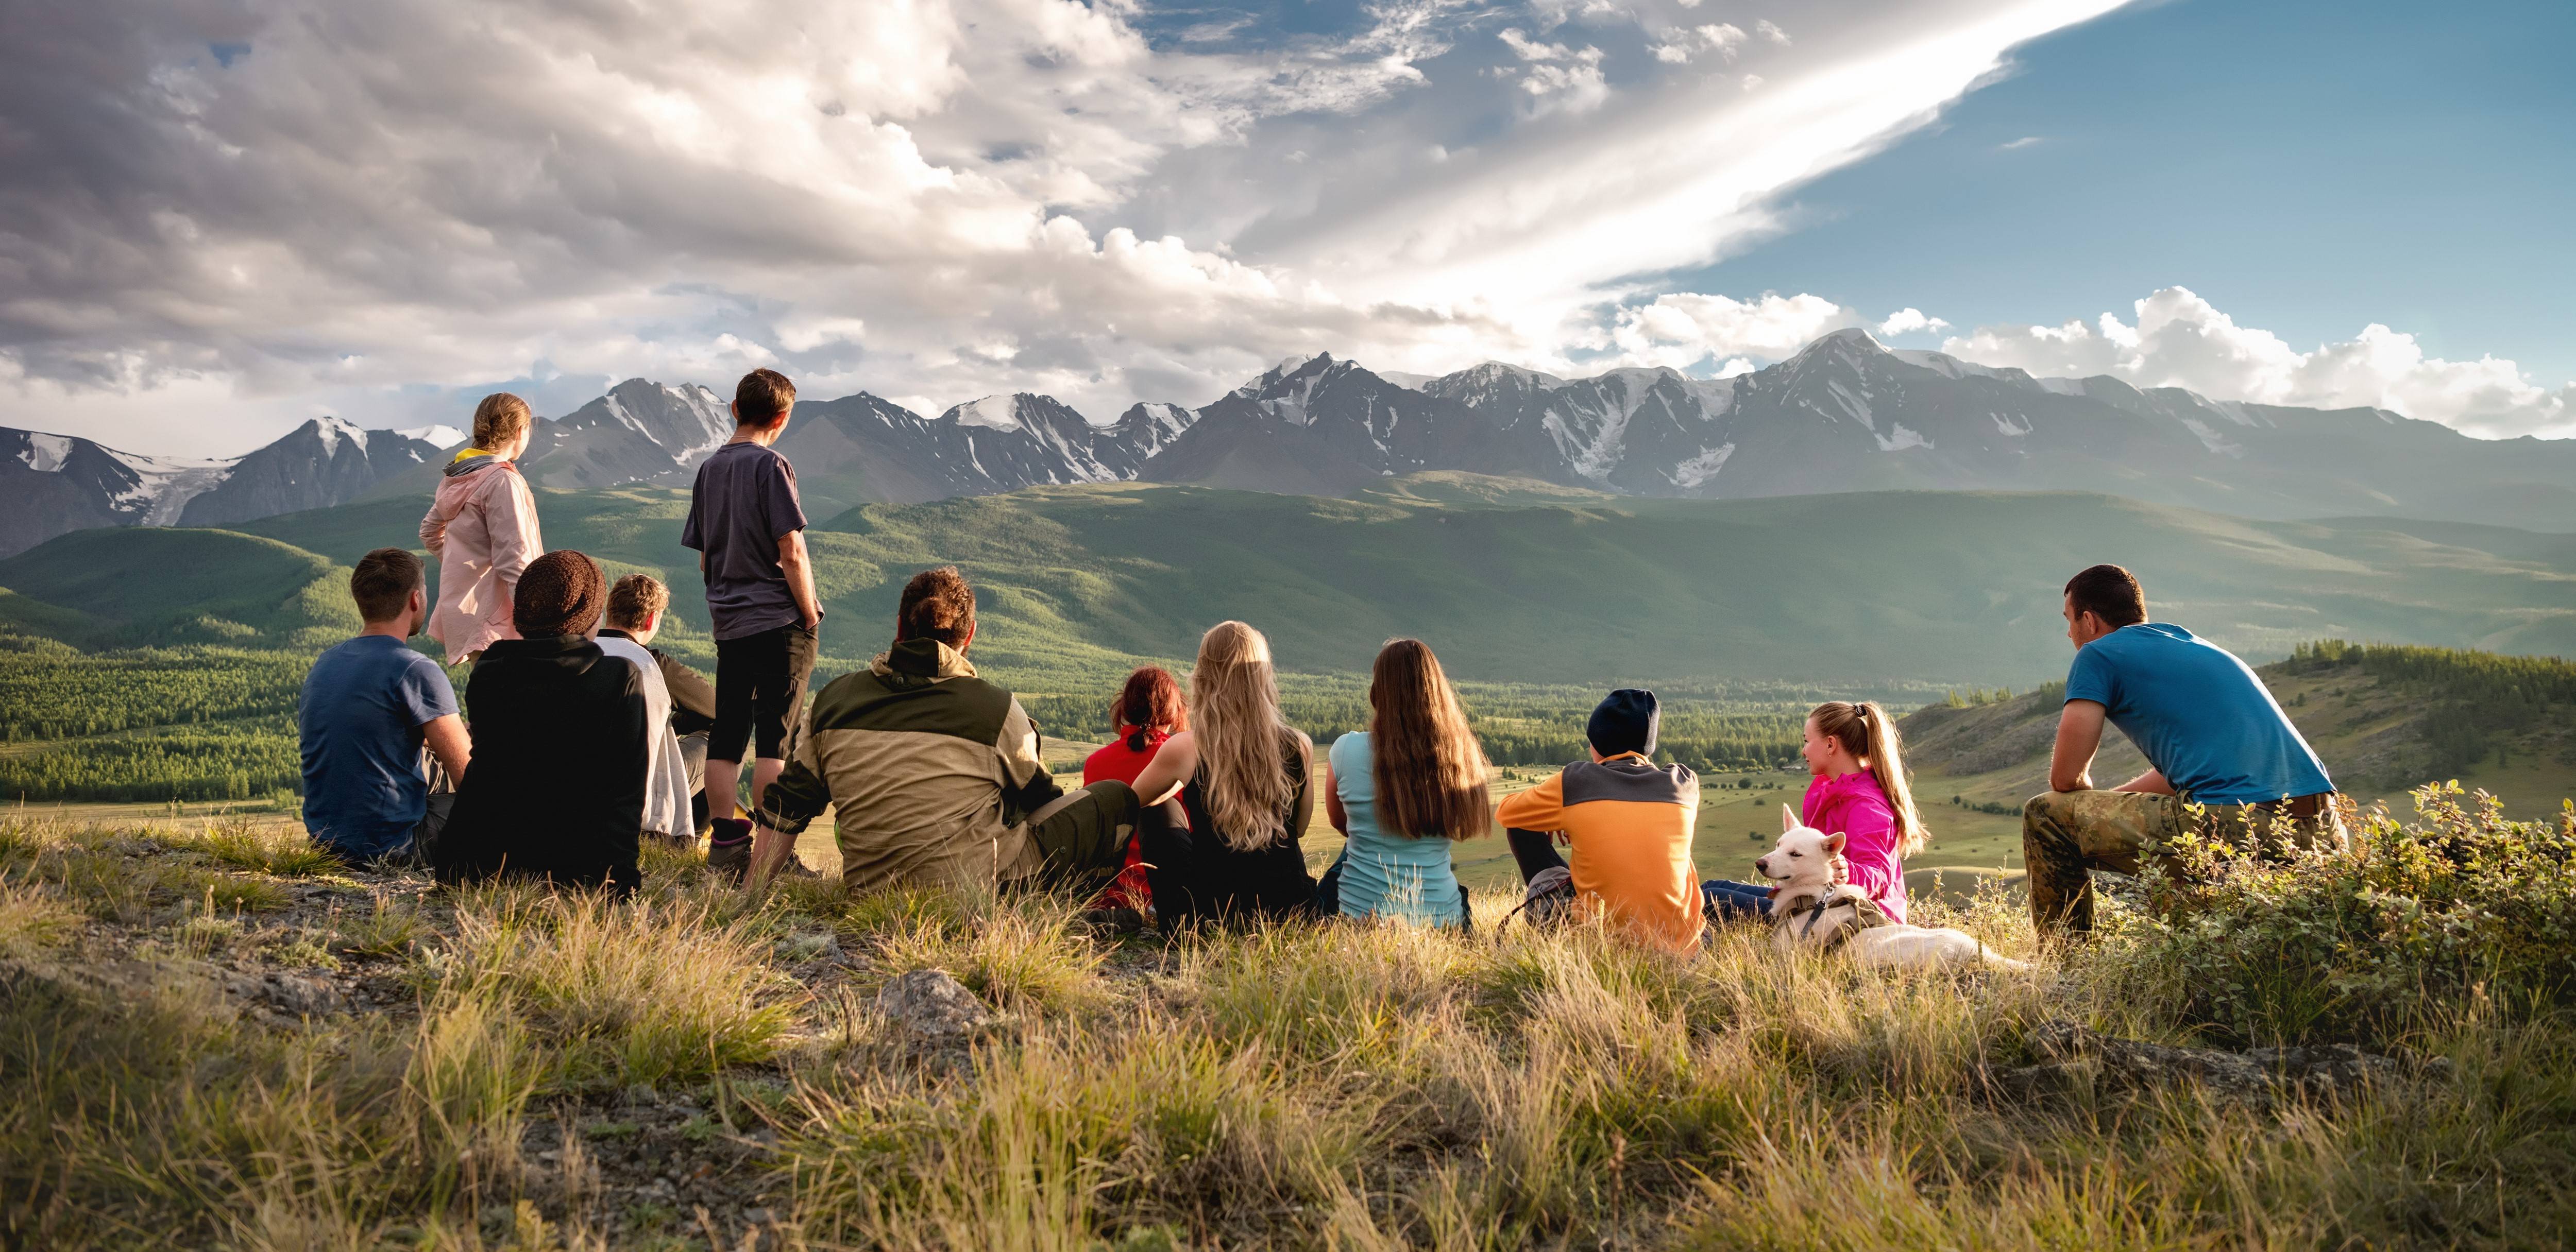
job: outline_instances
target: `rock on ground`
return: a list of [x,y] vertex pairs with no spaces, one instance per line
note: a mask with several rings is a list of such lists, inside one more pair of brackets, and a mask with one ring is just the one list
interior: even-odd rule
[[875,1003],[878,1012],[919,1040],[935,1042],[959,1039],[994,1023],[998,1016],[952,975],[940,970],[917,970],[901,975],[881,988]]

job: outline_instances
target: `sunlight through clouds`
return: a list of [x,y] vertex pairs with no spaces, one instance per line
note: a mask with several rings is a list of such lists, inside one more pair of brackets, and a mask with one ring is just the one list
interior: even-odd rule
[[[1912,307],[1868,318],[1832,297],[1682,293],[1670,275],[1718,263],[1794,227],[1783,207],[1803,185],[1896,144],[2007,67],[2016,46],[2114,8],[2117,0],[1941,0],[1766,15],[1707,4],[1382,0],[1339,27],[1285,30],[1264,17],[1056,0],[946,0],[814,8],[770,0],[552,9],[478,0],[335,5],[316,0],[101,0],[30,23],[0,101],[12,128],[0,235],[0,423],[72,430],[139,420],[186,452],[235,452],[323,410],[383,425],[450,417],[461,393],[511,382],[560,412],[618,377],[717,382],[746,363],[778,363],[819,395],[859,391],[944,398],[1045,391],[1103,419],[1138,399],[1204,403],[1286,352],[1323,347],[1388,370],[1434,372],[1496,358],[1564,372],[1610,362],[1673,364],[1705,373],[1779,356],[1822,328],[1933,335],[1948,323]],[[2554,428],[2565,404],[2504,362],[2439,362],[2385,327],[2307,355],[2247,346],[2213,356],[2140,326],[2128,348],[2103,329],[1982,328],[1955,350],[2180,380],[2245,394],[2391,404],[2483,431]]]

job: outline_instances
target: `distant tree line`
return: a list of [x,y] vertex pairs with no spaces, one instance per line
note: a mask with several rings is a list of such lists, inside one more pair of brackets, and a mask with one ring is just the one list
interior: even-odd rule
[[130,802],[244,800],[300,789],[300,760],[294,721],[287,715],[108,738],[87,739],[0,757],[0,799]]
[[206,649],[150,649],[97,655],[30,653],[0,654],[0,742],[78,738],[154,726],[198,724],[293,713],[310,658],[300,654]]
[[[1660,758],[1704,770],[1728,771],[1782,767],[1797,760],[1804,710],[1745,709],[1739,701],[1715,708],[1716,702],[1668,698],[1663,709]],[[1529,695],[1486,683],[1465,697],[1472,724],[1489,758],[1497,765],[1561,765],[1587,755],[1584,730],[1598,693],[1534,688]],[[1282,709],[1289,722],[1325,746],[1344,733],[1366,728],[1370,715],[1364,682],[1343,684],[1344,690],[1283,689]],[[1105,697],[1023,694],[1021,700],[1044,733],[1057,738],[1104,740],[1110,735]]]
[[2539,728],[2548,718],[2565,718],[2576,706],[2576,664],[2560,658],[2505,655],[2480,651],[2406,645],[2356,644],[2337,639],[2299,645],[2284,666],[2290,674],[2313,675],[2345,668],[2424,699],[2425,735],[2434,756],[2429,765],[2438,777],[2482,761],[2498,741]]

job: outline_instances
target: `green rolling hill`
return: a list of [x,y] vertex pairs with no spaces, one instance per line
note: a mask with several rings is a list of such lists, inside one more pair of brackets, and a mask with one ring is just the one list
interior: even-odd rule
[[201,643],[318,649],[355,632],[359,620],[347,596],[348,565],[282,541],[221,530],[147,528],[72,531],[0,563],[0,628],[89,648]]
[[[1205,625],[1229,616],[1260,624],[1275,640],[1293,716],[1322,735],[1358,724],[1368,661],[1383,638],[1412,633],[1433,642],[1462,682],[1500,761],[1535,765],[1569,756],[1582,712],[1604,684],[1654,684],[1672,703],[1668,735],[1682,758],[1726,771],[1786,760],[1804,706],[1828,695],[1870,695],[1905,707],[1938,702],[1945,688],[2030,687],[2062,675],[2069,653],[2056,608],[2061,581],[2082,564],[2114,559],[2141,572],[2155,611],[2263,661],[2312,639],[2343,638],[2543,654],[2576,655],[2576,536],[2388,519],[2265,523],[2096,495],[1898,492],[1721,501],[1623,498],[1523,481],[1440,473],[1394,480],[1352,498],[1295,497],[1177,485],[1050,488],[911,506],[863,506],[818,524],[810,537],[828,606],[822,673],[853,667],[882,647],[900,583],[921,566],[955,561],[978,583],[985,626],[975,654],[1059,736],[1096,734],[1107,694],[1137,659],[1186,660]],[[166,650],[206,645],[304,655],[354,628],[343,590],[347,567],[370,547],[414,543],[421,500],[392,498],[264,519],[230,531],[126,529],[72,533],[0,563],[0,640],[16,640],[20,665],[43,669],[42,649],[156,649],[153,673],[199,663]],[[686,494],[658,487],[540,493],[547,542],[590,552],[614,573],[646,569],[673,583],[680,604],[667,641],[686,658],[712,665],[691,553],[677,544]],[[1964,831],[2003,820],[1972,808],[2015,800],[2027,760],[1976,769],[1926,758]],[[62,726],[118,701],[74,695],[45,724]],[[116,713],[108,735],[168,734]],[[279,784],[273,770],[246,783],[255,794]],[[47,670],[41,690],[71,690]]]
[[[978,649],[1006,668],[1092,667],[1130,656],[1186,657],[1203,627],[1230,615],[1264,627],[1288,670],[1358,672],[1384,638],[1405,632],[1429,639],[1461,677],[1495,682],[1746,681],[1863,686],[1882,683],[2028,685],[2062,673],[2066,650],[2055,605],[2063,578],[2086,563],[2114,559],[2141,572],[2156,612],[2255,656],[2283,656],[2299,640],[2338,637],[2576,655],[2576,538],[2462,524],[2394,521],[2256,522],[2096,495],[1896,492],[1728,501],[1618,499],[1457,475],[1400,481],[1360,499],[1294,497],[1177,486],[1050,488],[911,506],[864,506],[817,525],[812,537],[828,607],[826,654],[860,658],[880,648],[900,582],[922,565],[955,561],[978,582],[989,627]],[[656,488],[542,495],[547,542],[668,577],[690,627],[694,555],[676,544],[686,497]],[[419,502],[384,501],[267,519],[242,528],[347,563],[371,546],[411,540]]]

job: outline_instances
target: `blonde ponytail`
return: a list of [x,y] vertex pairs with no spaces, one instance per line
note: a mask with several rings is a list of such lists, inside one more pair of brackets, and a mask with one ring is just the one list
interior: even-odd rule
[[1928,845],[1929,835],[1912,799],[1902,758],[1901,738],[1892,718],[1875,701],[1855,703],[1830,701],[1816,707],[1810,715],[1820,734],[1836,739],[1868,770],[1889,804],[1897,824],[1897,853],[1901,858],[1916,855]]

